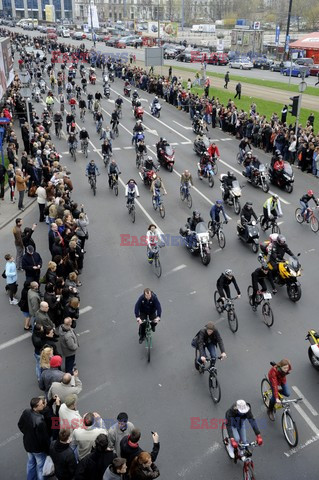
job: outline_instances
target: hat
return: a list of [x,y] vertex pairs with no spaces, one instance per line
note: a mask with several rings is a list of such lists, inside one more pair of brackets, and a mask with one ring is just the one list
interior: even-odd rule
[[244,400],[237,400],[236,405],[238,412],[244,414],[248,412],[250,408]]
[[65,403],[68,408],[75,404],[77,400],[77,398],[78,398],[76,394],[71,394],[67,395],[65,399]]
[[206,325],[206,329],[210,330],[214,330],[215,327],[213,322],[211,321],[209,321]]
[[34,247],[32,245],[28,245],[26,249],[27,253],[32,254],[34,253]]
[[118,421],[123,422],[127,422],[128,420],[128,416],[126,412],[122,412],[118,414],[117,419]]
[[54,368],[59,367],[62,365],[62,357],[58,355],[54,355],[56,356],[51,357],[50,362],[50,367]]

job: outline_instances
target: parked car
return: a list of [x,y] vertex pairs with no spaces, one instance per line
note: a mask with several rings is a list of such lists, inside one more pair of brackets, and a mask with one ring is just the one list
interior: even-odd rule
[[314,63],[313,59],[311,58],[299,58],[293,61],[297,65],[301,65],[311,67]]
[[310,68],[309,72],[311,76],[317,76],[317,75],[319,72],[319,64],[313,64]]
[[178,61],[185,62],[191,62],[192,60],[193,55],[190,51],[186,51],[186,50],[177,55],[175,59]]
[[111,46],[115,47],[116,43],[118,42],[119,38],[118,36],[112,36],[110,37],[109,38],[109,39],[105,41],[106,46]]
[[[294,65],[293,67],[285,68],[282,69],[281,72],[284,76],[290,76],[290,72],[291,72],[291,76],[300,78],[301,76],[302,78],[302,69],[299,68],[302,66]],[[308,77],[309,75],[309,67],[305,72],[305,77]]]
[[270,67],[270,70],[273,72],[281,72],[281,70],[283,67],[283,62],[275,61],[274,61]]
[[164,59],[175,59],[179,53],[176,49],[172,48],[170,49],[168,49],[164,50],[164,54],[163,52]]
[[262,70],[270,69],[273,63],[273,61],[266,58],[260,57],[262,58],[257,58],[257,59],[253,61],[253,64],[254,68],[259,68]]
[[210,53],[210,54],[207,61],[208,64],[217,65],[222,65],[224,66],[228,64],[229,62],[228,56],[226,53],[218,52],[212,52],[214,53]]
[[237,59],[233,60],[229,63],[229,67],[231,68],[246,69],[251,70],[253,67],[253,65],[251,61],[247,58],[240,58],[242,59]]
[[72,37],[73,39],[78,40],[82,40],[86,38],[86,34],[82,32],[75,31],[74,33],[73,31]]

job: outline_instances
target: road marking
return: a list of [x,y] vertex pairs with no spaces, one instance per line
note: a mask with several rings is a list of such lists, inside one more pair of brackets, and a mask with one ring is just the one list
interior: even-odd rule
[[25,333],[27,334],[23,334],[13,339],[1,344],[0,347],[0,351],[5,349],[22,341],[28,338],[32,339],[31,338],[30,333]]
[[185,266],[187,265],[184,264],[180,265],[174,268],[168,272],[163,275],[163,277],[165,277],[173,273],[183,269],[187,267]]
[[314,436],[303,444],[295,448],[293,448],[288,452],[284,452],[285,456],[289,458],[291,456],[308,446],[313,443],[319,440],[319,435],[315,435],[317,436]]
[[184,145],[191,144],[193,143],[190,141],[186,141],[188,142],[182,141],[184,142],[179,142]]
[[173,142],[175,143],[170,143],[170,145],[174,146],[178,145],[178,142]]
[[299,389],[298,387],[294,386],[292,386],[292,388],[298,396],[303,398],[303,403],[309,410],[314,416],[318,416],[318,412],[313,407],[307,399],[305,399],[305,397]]
[[223,141],[231,141],[234,139],[230,138],[223,138],[219,140]]
[[221,448],[221,444],[220,444],[216,442],[214,444],[210,446],[206,452],[190,462],[190,463],[179,472],[178,473],[178,477],[183,478],[187,476],[195,469],[196,469],[202,465],[206,458],[212,455],[218,450]]
[[135,148],[134,146],[127,146],[122,148],[125,150],[131,150]]
[[82,315],[80,314],[84,314],[91,310],[92,310],[93,307],[91,306],[86,306],[79,310],[79,314]]
[[16,433],[2,442],[0,444],[0,448],[4,447],[5,446],[15,440],[21,437],[22,435],[22,433],[20,432],[18,432]]
[[220,248],[217,249],[213,251],[215,252],[212,253],[217,253],[223,250]]
[[303,418],[314,433],[318,436],[319,434],[319,430],[309,417],[300,406],[299,404],[294,404],[294,405],[296,409]]
[[116,294],[115,297],[116,298],[118,298],[122,296],[127,294],[129,292],[135,291],[137,289],[143,287],[143,284],[139,284],[135,286],[128,289],[127,289],[121,293],[120,294]]
[[156,136],[159,136],[157,130],[155,129],[151,129],[148,127],[143,123],[144,127],[145,127],[147,132],[152,134]]
[[174,123],[187,130],[192,130],[192,127],[186,127],[183,125],[182,125],[179,123],[175,121],[174,122]]
[[85,330],[85,331],[77,333],[77,336],[82,336],[83,334],[90,333],[90,330]]
[[281,225],[285,222],[283,221],[279,222],[277,222],[277,225]]

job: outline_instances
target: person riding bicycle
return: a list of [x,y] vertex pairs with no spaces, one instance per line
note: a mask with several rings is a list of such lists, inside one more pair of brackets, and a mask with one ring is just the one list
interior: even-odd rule
[[86,169],[86,176],[90,177],[89,178],[89,182],[91,176],[96,177],[96,175],[100,175],[99,169],[95,163],[94,159],[93,159],[87,164]]
[[272,272],[273,274],[273,279],[276,273],[278,273],[278,264],[283,261],[284,257],[285,254],[289,255],[295,258],[294,254],[293,253],[289,248],[286,242],[286,238],[283,235],[279,234],[276,240],[272,243],[272,247],[269,254],[268,255],[267,260],[273,268]]
[[125,186],[125,196],[127,199],[127,204],[126,202],[127,207],[132,203],[133,199],[139,197],[139,191],[136,183],[134,179],[130,179]]
[[80,86],[78,85],[75,86],[76,97],[79,99],[81,98],[81,93],[82,91]]
[[103,115],[101,111],[98,111],[95,116],[96,127],[97,133],[98,131],[98,130],[102,128],[102,123],[104,119]]
[[146,235],[147,251],[148,262],[151,264],[153,263],[154,254],[154,250],[158,245],[160,241],[160,235],[155,224],[150,224],[148,228]]
[[155,293],[148,288],[146,288],[143,293],[138,299],[135,305],[134,311],[137,322],[139,325],[139,342],[140,344],[144,341],[145,337],[145,330],[146,326],[144,322],[148,316],[150,318],[152,331],[155,332],[156,327],[158,323],[161,319],[162,310],[161,305]]
[[209,146],[207,150],[207,151],[209,154],[213,159],[220,158],[220,153],[218,147],[215,143],[216,142],[212,142]]
[[271,285],[273,293],[277,293],[277,291],[271,274],[267,262],[262,261],[261,266],[254,271],[251,275],[252,281],[253,293],[251,299],[252,307],[253,311],[257,310],[256,300],[256,296],[259,289],[258,286],[260,284],[262,292],[267,292],[267,287],[264,279],[268,279]]
[[272,194],[272,196],[268,198],[264,204],[263,205],[263,219],[261,223],[262,228],[265,224],[267,224],[271,217],[271,215],[276,219],[282,216],[282,212],[281,207],[280,200],[277,194]]
[[74,109],[77,104],[77,102],[75,98],[73,96],[71,99],[70,97],[69,104],[71,107],[71,111]]
[[51,109],[54,104],[54,100],[52,92],[48,92],[48,94],[45,101],[46,105],[49,110],[50,107]]
[[310,207],[308,207],[308,203],[311,199],[315,202],[316,206],[319,206],[319,203],[317,199],[315,198],[313,190],[308,190],[306,194],[303,195],[300,199],[300,203],[302,207],[301,214],[303,217],[306,211],[307,211],[306,220],[308,223],[309,219],[309,212],[306,210]]
[[292,368],[289,360],[284,358],[279,362],[272,366],[268,373],[268,377],[271,387],[273,396],[272,394],[267,412],[270,420],[274,421],[274,407],[276,403],[280,404],[281,402],[279,395],[279,387],[281,387],[280,392],[283,396],[290,397],[290,390],[287,384],[286,377],[290,372]]
[[84,99],[80,99],[79,102],[79,107],[80,111],[82,111],[87,108],[87,105],[85,100]]
[[239,227],[243,230],[244,230],[244,238],[247,242],[248,238],[248,232],[247,225],[251,224],[252,220],[252,216],[254,218],[257,223],[258,219],[258,218],[252,207],[253,206],[252,202],[247,202],[244,206],[241,211],[240,217],[240,221],[238,223]]
[[240,141],[239,146],[240,158],[239,163],[242,163],[244,159],[244,157],[246,153],[246,149],[248,146],[249,150],[251,150],[251,146],[249,141],[247,137],[245,137]]
[[199,356],[197,359],[197,365],[196,367],[198,370],[200,365],[205,365],[206,361],[206,348],[213,360],[214,365],[217,357],[217,346],[218,344],[221,354],[221,360],[227,357],[225,350],[223,341],[219,332],[212,321],[209,321],[204,328],[199,331],[194,338],[192,342],[192,346],[199,352]]
[[87,97],[88,103],[88,109],[91,110],[94,97],[92,93],[88,93]]
[[213,206],[212,206],[210,211],[210,215],[212,222],[213,233],[215,230],[216,224],[220,223],[220,213],[222,213],[224,217],[224,220],[227,225],[228,222],[227,217],[224,209],[223,202],[222,200],[217,200]]
[[229,287],[232,282],[237,292],[237,297],[240,298],[241,294],[239,287],[233,273],[231,269],[226,269],[224,273],[222,273],[218,279],[216,284],[218,292],[220,296],[219,300],[218,301],[224,302],[226,298],[230,299],[231,298],[230,287]]
[[111,187],[112,183],[112,178],[114,174],[117,181],[118,179],[118,175],[121,173],[118,164],[114,161],[116,160],[112,159],[108,166],[108,173],[109,181],[108,179],[109,187]]
[[[234,450],[238,450],[238,443],[247,443],[247,429],[245,424],[247,419],[250,424],[256,436],[256,441],[259,446],[263,445],[263,440],[261,436],[259,428],[251,410],[251,405],[244,400],[241,399],[236,401],[226,412],[225,414],[227,433],[230,443],[228,446],[229,455],[233,458],[235,457]],[[238,453],[241,457],[245,454],[245,450],[239,449]]]
[[111,115],[111,119],[110,123],[112,127],[113,131],[119,124],[119,116],[117,111],[115,110],[114,110]]
[[72,113],[68,113],[66,116],[66,125],[67,133],[69,133],[71,124],[75,122],[75,118],[73,114]]
[[232,186],[233,182],[237,180],[237,179],[233,172],[232,171],[228,171],[227,174],[222,177],[221,182],[223,186],[224,191],[223,194],[223,200],[225,201],[228,199],[230,190],[232,189]]
[[81,83],[83,91],[86,92],[87,86],[87,80],[84,75],[81,80]]
[[120,110],[122,108],[123,100],[120,95],[119,95],[117,99],[115,101],[115,106]]
[[106,138],[101,146],[102,152],[103,157],[110,156],[112,154],[112,150],[110,142],[109,142]]
[[192,185],[193,187],[193,181],[191,173],[190,174],[189,170],[184,170],[184,171],[181,176],[181,179],[180,184],[182,189],[185,186],[187,186],[189,189]]
[[136,145],[137,150],[137,154],[139,154],[142,158],[142,156],[144,153],[147,154],[147,148],[144,140],[141,140],[137,142],[137,147]]
[[78,142],[75,133],[70,133],[70,134],[68,138],[69,153],[71,153],[72,148],[74,150],[78,149],[77,148]]
[[151,185],[150,190],[153,196],[155,196],[156,192],[157,191],[161,192],[161,189],[163,189],[163,194],[166,195],[167,193],[164,184],[162,180],[158,175],[154,174],[153,177]]
[[58,130],[61,129],[62,125],[63,118],[61,112],[59,111],[55,113],[53,119],[55,126],[55,132],[57,136],[58,134]]
[[95,116],[100,109],[100,104],[99,100],[95,99],[93,103],[93,108]]

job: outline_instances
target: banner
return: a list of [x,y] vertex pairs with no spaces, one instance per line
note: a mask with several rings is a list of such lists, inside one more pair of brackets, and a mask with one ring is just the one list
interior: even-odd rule
[[9,38],[4,38],[0,40],[0,98],[2,98],[7,89],[12,82],[14,77],[13,65],[10,42]]
[[46,21],[49,22],[55,22],[55,9],[54,5],[45,5],[45,11]]
[[178,23],[176,22],[169,22],[171,23],[167,23],[164,28],[164,32],[168,35],[172,37],[177,37],[178,31]]
[[88,22],[89,28],[99,29],[99,24],[97,11],[97,7],[92,3],[91,3],[88,9]]

